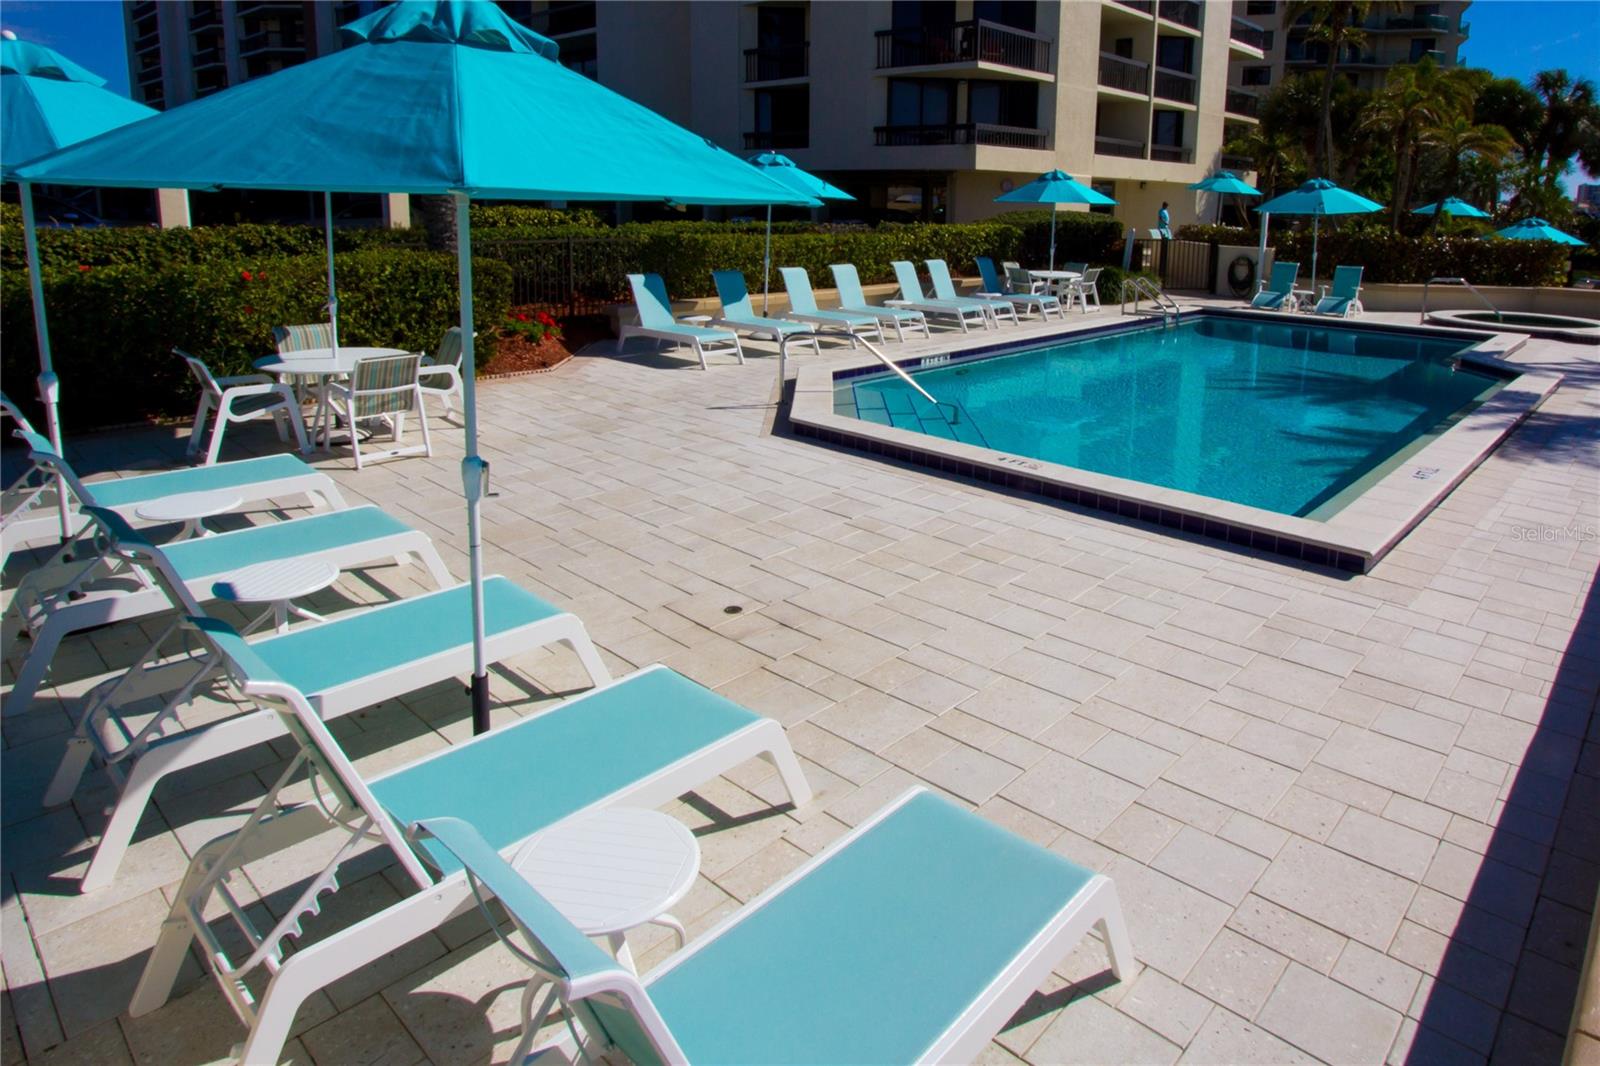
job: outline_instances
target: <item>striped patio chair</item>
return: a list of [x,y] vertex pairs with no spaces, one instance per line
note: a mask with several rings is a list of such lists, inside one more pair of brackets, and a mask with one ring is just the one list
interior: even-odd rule
[[[369,460],[420,454],[431,456],[431,444],[419,376],[421,354],[410,353],[367,358],[357,362],[349,383],[330,385],[329,402],[348,425],[356,470],[363,467],[363,457],[360,441],[359,423],[381,418],[389,421],[395,446],[380,452],[369,452],[365,458]],[[421,424],[422,445],[401,446],[405,416],[414,412]],[[329,433],[325,429],[323,444],[327,446]]]

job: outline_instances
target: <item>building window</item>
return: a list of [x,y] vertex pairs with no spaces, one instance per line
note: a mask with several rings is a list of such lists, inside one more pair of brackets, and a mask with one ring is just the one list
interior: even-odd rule
[[[1100,193],[1110,199],[1115,199],[1115,182],[1109,181],[1091,181],[1091,188],[1096,192]],[[1107,215],[1114,214],[1114,205],[1090,205],[1089,212]]]
[[892,27],[896,29],[917,29],[935,27],[947,27],[956,23],[956,6],[953,0],[893,0],[891,16]]
[[1164,35],[1157,38],[1156,66],[1185,73],[1193,73],[1194,38],[1186,36]]
[[1036,26],[1036,0],[975,0],[973,7],[973,19],[991,22],[1034,33]]
[[1180,111],[1159,109],[1154,112],[1152,123],[1152,144],[1170,147],[1179,147],[1183,146],[1184,130],[1184,113]]
[[1277,9],[1276,0],[1248,0],[1246,7],[1246,16],[1270,16],[1276,13]]
[[955,123],[955,92],[956,82],[942,79],[889,79],[888,126],[950,125]]
[[1267,86],[1271,84],[1272,67],[1268,66],[1244,67],[1241,73],[1241,84],[1248,86]]
[[1275,30],[1264,30],[1262,34],[1262,50],[1268,52],[1273,49],[1275,42]]
[[1410,42],[1410,61],[1414,63],[1420,61],[1426,54],[1437,50],[1437,42],[1435,38],[1412,38]]
[[804,85],[756,91],[754,101],[755,129],[748,146],[752,148],[805,148],[809,142],[809,88]]
[[592,33],[565,39],[560,44],[559,61],[565,66],[593,80],[598,80],[598,61],[597,36]]
[[1035,128],[1038,123],[1038,84],[1031,82],[975,80],[969,83],[968,116],[970,122],[1024,128]]

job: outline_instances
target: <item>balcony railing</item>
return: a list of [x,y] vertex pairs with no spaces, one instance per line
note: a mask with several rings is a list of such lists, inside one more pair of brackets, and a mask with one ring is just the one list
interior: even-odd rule
[[241,36],[239,43],[239,53],[243,56],[272,51],[303,51],[305,46],[303,37],[299,33],[280,30],[263,30]]
[[1362,24],[1362,28],[1369,31],[1412,31],[1451,32],[1450,17],[1440,14],[1418,14],[1410,16],[1393,16],[1385,19],[1377,16],[1370,17]]
[[219,7],[211,7],[197,11],[190,16],[188,23],[189,28],[192,32],[196,32],[215,27],[221,28],[222,22],[222,15]]
[[163,70],[161,66],[157,65],[144,68],[137,73],[136,80],[141,87],[160,86],[163,80]]
[[1196,96],[1196,81],[1193,75],[1158,67],[1155,71],[1154,84],[1154,94],[1157,98],[1185,103],[1194,103]]
[[1224,109],[1227,113],[1252,117],[1259,117],[1259,97],[1255,94],[1240,90],[1231,88],[1226,91]]
[[882,146],[980,145],[1033,149],[1048,148],[1048,133],[1042,129],[982,123],[881,126],[875,128],[876,144]]
[[1108,53],[1102,52],[1099,59],[1098,81],[1100,85],[1143,95],[1149,93],[1149,68],[1147,64]]
[[878,69],[966,62],[984,62],[1042,73],[1050,73],[1050,38],[984,20],[973,20],[942,26],[918,26],[876,31]]
[[1146,154],[1144,142],[1135,140],[1096,135],[1094,142],[1096,154],[1129,158],[1144,159]]
[[1235,16],[1230,23],[1230,39],[1264,52],[1267,47],[1267,39],[1265,29],[1256,24]]
[[1150,160],[1179,163],[1188,163],[1192,161],[1192,149],[1186,147],[1154,144],[1150,148]]
[[192,55],[192,65],[195,70],[201,70],[209,67],[225,65],[225,52],[221,45],[214,45],[207,47],[195,49]]
[[1245,155],[1223,154],[1220,159],[1222,168],[1236,172],[1250,171],[1254,169],[1255,163],[1253,157]]
[[1121,5],[1141,12],[1147,15],[1153,15],[1155,11],[1155,0],[1117,0]]
[[744,146],[746,150],[789,149],[805,148],[809,146],[809,137],[808,130],[796,130],[792,131],[748,131],[744,133]]
[[300,14],[304,12],[304,4],[287,0],[241,0],[235,6],[235,16],[242,18],[259,14],[287,13]]
[[1159,9],[1159,17],[1198,30],[1201,23],[1201,5],[1195,0],[1160,0]]
[[1443,66],[1447,65],[1447,58],[1445,53],[1441,50],[1428,50],[1422,52],[1411,60],[1414,62],[1419,62],[1424,58],[1431,59],[1436,65]]
[[778,46],[745,49],[745,82],[762,82],[805,77],[808,73],[808,41]]

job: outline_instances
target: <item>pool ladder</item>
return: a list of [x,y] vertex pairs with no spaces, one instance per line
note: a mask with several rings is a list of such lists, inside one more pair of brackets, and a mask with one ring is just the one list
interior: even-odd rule
[[1463,286],[1481,301],[1496,317],[1497,322],[1503,319],[1503,313],[1466,279],[1462,277],[1451,277],[1441,276],[1428,279],[1424,284],[1419,321],[1425,323],[1427,319],[1428,301],[1428,291],[1430,286],[1435,283]]
[[1138,313],[1141,300],[1148,299],[1154,303],[1157,311],[1161,314],[1164,324],[1176,324],[1182,311],[1174,299],[1154,283],[1143,277],[1134,276],[1123,279],[1121,297],[1122,313],[1127,313],[1127,305],[1131,291],[1133,303],[1133,313]]

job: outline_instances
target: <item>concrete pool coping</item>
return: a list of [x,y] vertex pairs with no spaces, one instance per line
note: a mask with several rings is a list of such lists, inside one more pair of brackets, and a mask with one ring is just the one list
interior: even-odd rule
[[[834,409],[835,382],[883,367],[868,354],[842,365],[800,367],[788,413],[797,435],[1059,501],[1348,572],[1366,573],[1560,386],[1562,375],[1513,365],[1508,358],[1532,339],[1523,334],[1471,334],[1422,325],[1366,325],[1354,320],[1317,321],[1316,325],[1336,329],[1361,329],[1472,341],[1461,360],[1511,376],[1497,393],[1400,463],[1326,521],[1286,515],[1259,508],[966,444],[837,414]],[[994,341],[895,361],[908,371],[950,363],[951,359],[1003,350],[1012,345]],[[1255,319],[1283,324],[1280,313],[1207,309],[1183,314]],[[1146,325],[1122,321],[1111,325],[1061,331],[1063,341]],[[1050,337],[1028,336],[1029,347],[1049,342]]]

